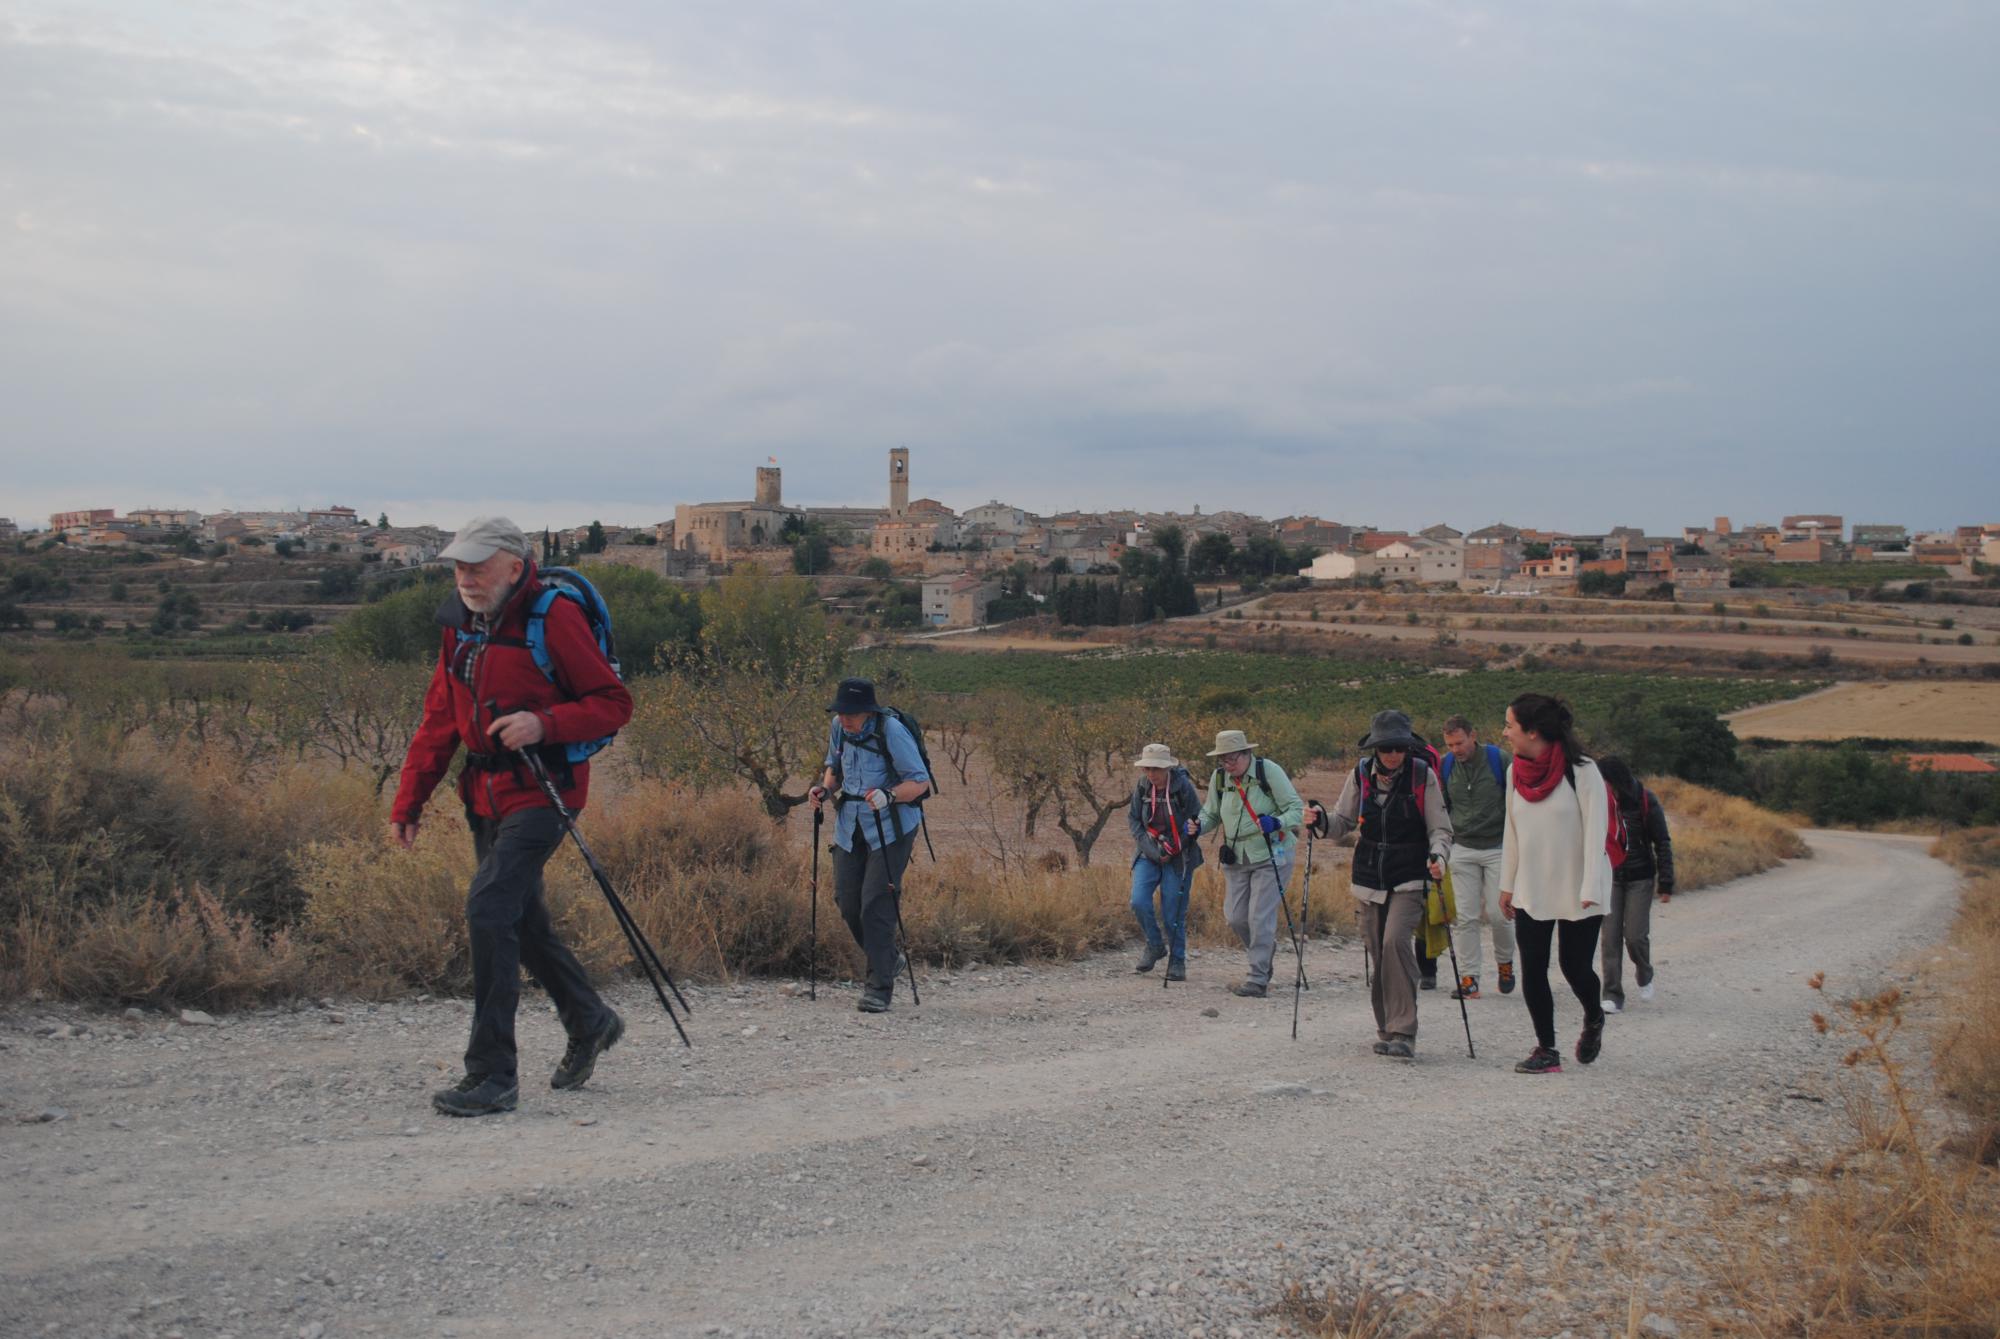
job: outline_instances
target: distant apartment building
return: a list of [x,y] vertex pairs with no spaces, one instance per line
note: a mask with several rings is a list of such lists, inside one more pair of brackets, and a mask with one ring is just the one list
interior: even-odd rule
[[147,507],[131,509],[125,519],[145,528],[174,532],[179,532],[193,529],[200,524],[201,514],[195,510]]
[[1523,548],[1522,533],[1519,529],[1502,523],[1476,530],[1465,535],[1465,578],[1470,581],[1498,582],[1516,574],[1520,569]]
[[925,623],[934,627],[976,627],[985,620],[987,606],[1002,593],[1000,584],[997,580],[957,571],[926,579],[922,588],[922,615]]
[[1370,530],[1358,533],[1354,536],[1351,547],[1355,552],[1363,554],[1375,554],[1394,545],[1408,543],[1413,537],[1402,531],[1378,531]]
[[323,509],[308,510],[305,514],[308,527],[351,528],[358,524],[358,518],[354,508],[342,506],[331,506]]
[[1411,581],[1423,584],[1455,584],[1465,578],[1465,548],[1460,544],[1418,539],[1395,542],[1377,551],[1373,556],[1375,572],[1386,581]]
[[1670,577],[1677,594],[1708,591],[1727,590],[1730,585],[1731,572],[1727,561],[1709,554],[1703,553],[1691,555],[1676,554],[1671,557]]
[[1376,556],[1337,551],[1316,556],[1308,567],[1299,569],[1298,575],[1317,582],[1328,582],[1360,579],[1371,575],[1377,570]]
[[1844,518],[1838,515],[1824,514],[1802,514],[1783,517],[1779,528],[1784,539],[1818,539],[1840,543],[1844,537]]
[[112,508],[67,511],[50,514],[50,530],[57,534],[67,534],[71,532],[88,532],[92,527],[109,523],[116,518],[116,511]]
[[1874,523],[1857,523],[1852,527],[1851,542],[1857,546],[1865,546],[1878,549],[1906,546],[1909,540],[1909,532],[1906,526],[1898,524]]
[[995,500],[967,510],[961,516],[966,527],[983,527],[992,532],[1010,534],[1020,534],[1029,529],[1032,519],[1027,511]]
[[11,543],[19,539],[19,531],[15,522],[9,518],[0,518],[0,542]]
[[959,543],[960,527],[957,515],[935,499],[922,498],[903,504],[899,513],[876,526],[870,537],[870,554],[893,561],[907,561],[937,549],[951,549]]
[[1827,540],[1816,538],[1780,539],[1772,552],[1772,557],[1775,562],[1783,564],[1818,563],[1833,561],[1837,555],[1838,546]]

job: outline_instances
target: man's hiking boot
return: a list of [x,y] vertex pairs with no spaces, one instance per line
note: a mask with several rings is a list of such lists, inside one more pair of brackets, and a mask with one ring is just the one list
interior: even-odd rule
[[1263,984],[1247,980],[1232,989],[1235,995],[1246,998],[1265,998],[1267,994],[1267,987]]
[[1579,1062],[1586,1065],[1594,1062],[1600,1055],[1604,1022],[1602,1014],[1594,1023],[1586,1022],[1579,1036],[1575,1050],[1576,1057]]
[[1516,978],[1513,962],[1501,962],[1498,969],[1500,990],[1503,995],[1510,994],[1515,990]]
[[1186,965],[1184,960],[1170,961],[1164,978],[1170,982],[1184,982],[1187,978]]
[[1533,1074],[1543,1074],[1558,1073],[1562,1072],[1562,1062],[1559,1052],[1551,1048],[1538,1046],[1529,1056],[1515,1066],[1516,1073]]
[[1481,995],[1478,977],[1468,975],[1461,978],[1458,988],[1453,991],[1451,998],[1464,1000],[1479,999]]
[[1372,1049],[1374,1054],[1380,1056],[1388,1054],[1390,1043],[1385,1040],[1378,1040],[1373,1043]]
[[891,1008],[892,990],[866,987],[857,1006],[858,1011],[866,1013],[884,1013]]
[[1148,945],[1144,951],[1135,969],[1137,973],[1149,973],[1163,959],[1168,956],[1168,951],[1165,946]]
[[434,1110],[441,1114],[458,1117],[473,1117],[515,1111],[518,1101],[518,1084],[512,1081],[486,1076],[468,1076],[458,1084],[434,1094],[432,1100]]
[[1437,976],[1433,973],[1420,976],[1419,988],[1423,990],[1435,990],[1437,987]]
[[1623,1006],[1618,999],[1606,996],[1602,999],[1601,1006],[1602,1012],[1608,1015],[1622,1012]]
[[580,1087],[591,1077],[597,1057],[612,1047],[622,1038],[624,1027],[622,1018],[613,1011],[606,1025],[588,1037],[570,1039],[563,1058],[551,1076],[551,1089],[562,1090]]
[[1639,996],[1642,1002],[1651,1002],[1654,997],[1655,987],[1654,982],[1650,980],[1639,988]]
[[1414,1058],[1414,1049],[1411,1042],[1402,1038],[1397,1038],[1385,1043],[1382,1053],[1387,1058],[1410,1060]]

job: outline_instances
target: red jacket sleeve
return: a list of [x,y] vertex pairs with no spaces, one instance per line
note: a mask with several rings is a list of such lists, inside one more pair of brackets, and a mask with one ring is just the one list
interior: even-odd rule
[[612,671],[589,628],[583,612],[567,599],[556,599],[548,612],[543,630],[558,684],[573,699],[537,708],[544,721],[547,743],[566,743],[586,741],[614,734],[631,719],[634,704],[627,688]]
[[440,655],[425,695],[422,719],[409,745],[392,809],[392,821],[405,823],[417,821],[433,790],[449,769],[460,743],[451,692],[451,682],[444,657]]

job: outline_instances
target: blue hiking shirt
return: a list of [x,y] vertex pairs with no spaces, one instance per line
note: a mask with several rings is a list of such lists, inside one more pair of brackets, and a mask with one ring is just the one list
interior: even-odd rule
[[[832,719],[825,765],[835,771],[837,787],[830,799],[836,844],[851,854],[856,827],[866,848],[878,848],[876,813],[868,807],[864,797],[872,789],[889,789],[893,780],[887,762],[894,760],[896,782],[931,779],[909,729],[891,718],[875,714],[858,735],[844,732],[837,716]],[[918,830],[923,815],[918,805],[894,803],[881,813],[881,833],[891,843]],[[885,725],[889,760],[881,756],[876,732]]]

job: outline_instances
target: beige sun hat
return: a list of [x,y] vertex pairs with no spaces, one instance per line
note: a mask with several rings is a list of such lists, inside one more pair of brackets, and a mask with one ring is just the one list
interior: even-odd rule
[[526,536],[512,521],[504,517],[480,516],[469,521],[456,532],[451,543],[439,553],[442,559],[477,564],[500,552],[523,558],[528,557],[529,545]]
[[1181,766],[1169,747],[1162,743],[1150,743],[1145,745],[1139,757],[1133,760],[1134,767],[1171,769]]
[[1256,747],[1248,741],[1246,733],[1239,730],[1223,730],[1216,735],[1216,747],[1207,753],[1207,757],[1216,757],[1235,752],[1254,752]]

